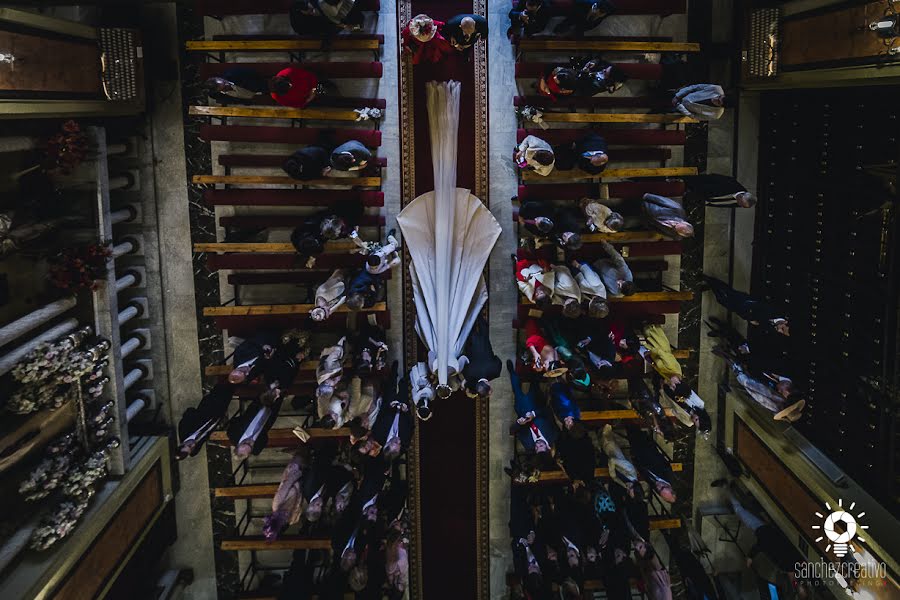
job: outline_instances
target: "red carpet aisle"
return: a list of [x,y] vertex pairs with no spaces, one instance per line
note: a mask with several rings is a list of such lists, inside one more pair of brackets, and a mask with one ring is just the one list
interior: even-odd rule
[[[427,422],[419,422],[414,442],[409,476],[412,496],[414,536],[411,553],[411,575],[412,597],[433,600],[487,599],[488,595],[487,516],[487,405],[458,394],[447,400],[433,402],[434,417]],[[469,62],[455,54],[440,64],[413,65],[401,56],[400,105],[401,109],[402,201],[403,207],[421,194],[434,189],[425,95],[425,82],[454,80],[461,81],[458,179],[457,186],[469,189],[487,205],[487,62],[485,45],[478,44]],[[459,13],[485,14],[485,0],[400,0],[398,7],[398,26],[401,31],[412,16],[424,13],[442,22]],[[421,350],[416,342],[414,305],[408,277],[404,276],[404,333],[407,346],[406,364],[411,367]]]

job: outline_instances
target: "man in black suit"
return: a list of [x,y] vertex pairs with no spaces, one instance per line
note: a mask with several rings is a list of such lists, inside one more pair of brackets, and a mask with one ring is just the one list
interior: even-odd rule
[[576,419],[571,426],[564,426],[557,442],[557,455],[561,462],[566,475],[573,481],[580,481],[584,483],[590,483],[594,478],[594,473],[596,466],[596,455],[593,443],[581,421]]
[[258,455],[268,446],[268,431],[274,425],[284,397],[276,396],[271,390],[263,393],[259,399],[251,403],[243,413],[232,418],[226,429],[228,437],[235,449],[235,455],[240,459],[245,459],[251,454]]
[[574,0],[567,16],[553,31],[557,34],[562,34],[574,29],[575,34],[580,36],[600,25],[606,17],[615,12],[615,3],[611,0]]
[[479,397],[486,400],[492,392],[490,382],[502,374],[502,360],[493,353],[492,345],[490,340],[488,323],[484,317],[479,315],[476,319],[464,348],[464,354],[468,360],[462,371],[465,382],[466,393],[470,397]]
[[203,397],[197,407],[190,407],[186,409],[179,422],[178,431],[181,442],[176,455],[176,460],[181,460],[199,453],[203,445],[208,439],[211,433],[225,416],[232,398],[235,386],[227,383],[220,383],[215,385],[211,391]]
[[751,208],[757,204],[757,198],[734,178],[726,175],[716,174],[701,174],[701,175],[682,177],[689,194],[704,201],[707,206]]
[[694,234],[693,226],[688,222],[686,212],[679,202],[671,198],[648,193],[644,195],[641,210],[648,224],[666,235],[676,239],[691,238]]
[[[339,205],[311,216],[302,224],[294,229],[291,235],[291,241],[297,252],[303,257],[307,258],[314,257],[323,252],[325,243],[330,240],[345,238],[358,226],[364,211],[362,204],[357,201]],[[324,161],[331,160],[326,150]]]
[[522,389],[521,380],[516,373],[512,361],[507,360],[506,366],[509,372],[515,400],[514,405],[518,417],[514,429],[519,440],[528,452],[538,454],[548,455],[557,440],[559,433],[558,428],[544,406],[540,406],[536,399],[540,389],[537,384],[532,384],[527,394]]
[[382,456],[386,461],[391,462],[399,456],[408,446],[411,440],[414,421],[407,402],[408,392],[408,379],[404,377],[399,382],[396,391],[389,389],[395,386],[392,379],[383,395],[381,408],[367,440],[363,444],[359,451],[372,457]]
[[665,501],[670,503],[675,502],[676,496],[672,484],[674,477],[669,459],[660,449],[652,438],[639,428],[633,425],[627,427],[627,436],[630,446],[630,452],[633,462],[645,480],[651,484],[651,488]]
[[580,169],[592,175],[598,175],[605,170],[609,162],[608,145],[603,137],[595,133],[590,133],[581,139],[569,145],[554,147],[554,154],[556,158],[556,168],[560,170],[570,170],[576,168]]
[[260,330],[240,343],[235,350],[233,356],[233,368],[228,378],[230,384],[239,384],[255,379],[259,374],[260,359],[270,357],[278,343],[279,337],[276,332],[267,330]]
[[717,300],[723,307],[739,316],[752,325],[773,330],[782,335],[789,336],[790,332],[788,319],[782,316],[770,305],[746,293],[735,290],[727,284],[715,278],[704,275],[704,289],[712,290]]
[[551,17],[550,10],[551,0],[518,0],[515,7],[510,11],[509,16],[511,22],[510,33],[515,36],[520,30],[524,36],[531,36],[542,32],[546,27]]
[[441,33],[457,51],[463,51],[467,50],[473,46],[480,40],[487,40],[488,36],[488,23],[485,17],[475,14],[459,14],[449,19],[442,28]]

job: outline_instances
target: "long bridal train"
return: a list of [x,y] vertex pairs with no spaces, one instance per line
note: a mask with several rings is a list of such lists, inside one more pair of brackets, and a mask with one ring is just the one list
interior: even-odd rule
[[404,208],[398,216],[398,222],[412,259],[409,269],[416,308],[416,331],[429,350],[429,370],[436,376],[438,397],[447,398],[452,392],[451,383],[465,365],[461,353],[475,319],[487,300],[488,294],[483,275],[485,265],[501,231],[500,225],[482,202],[467,189],[456,187],[457,168],[460,82],[433,82],[426,83],[427,100],[435,189],[419,196]]

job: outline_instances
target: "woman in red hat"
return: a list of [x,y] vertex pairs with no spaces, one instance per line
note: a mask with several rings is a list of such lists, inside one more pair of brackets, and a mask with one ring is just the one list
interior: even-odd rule
[[413,64],[440,62],[445,56],[453,52],[452,48],[449,43],[441,34],[439,30],[443,27],[444,22],[436,21],[424,14],[419,14],[411,19],[401,33],[402,38],[405,49],[412,53],[412,60]]

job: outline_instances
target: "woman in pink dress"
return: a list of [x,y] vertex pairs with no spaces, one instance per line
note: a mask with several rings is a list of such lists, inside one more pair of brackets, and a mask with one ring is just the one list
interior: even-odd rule
[[444,22],[436,21],[424,14],[419,14],[410,20],[401,33],[404,48],[412,54],[412,64],[429,63],[436,63],[441,61],[443,57],[453,52],[452,48],[449,43],[441,34],[439,30],[443,27]]

